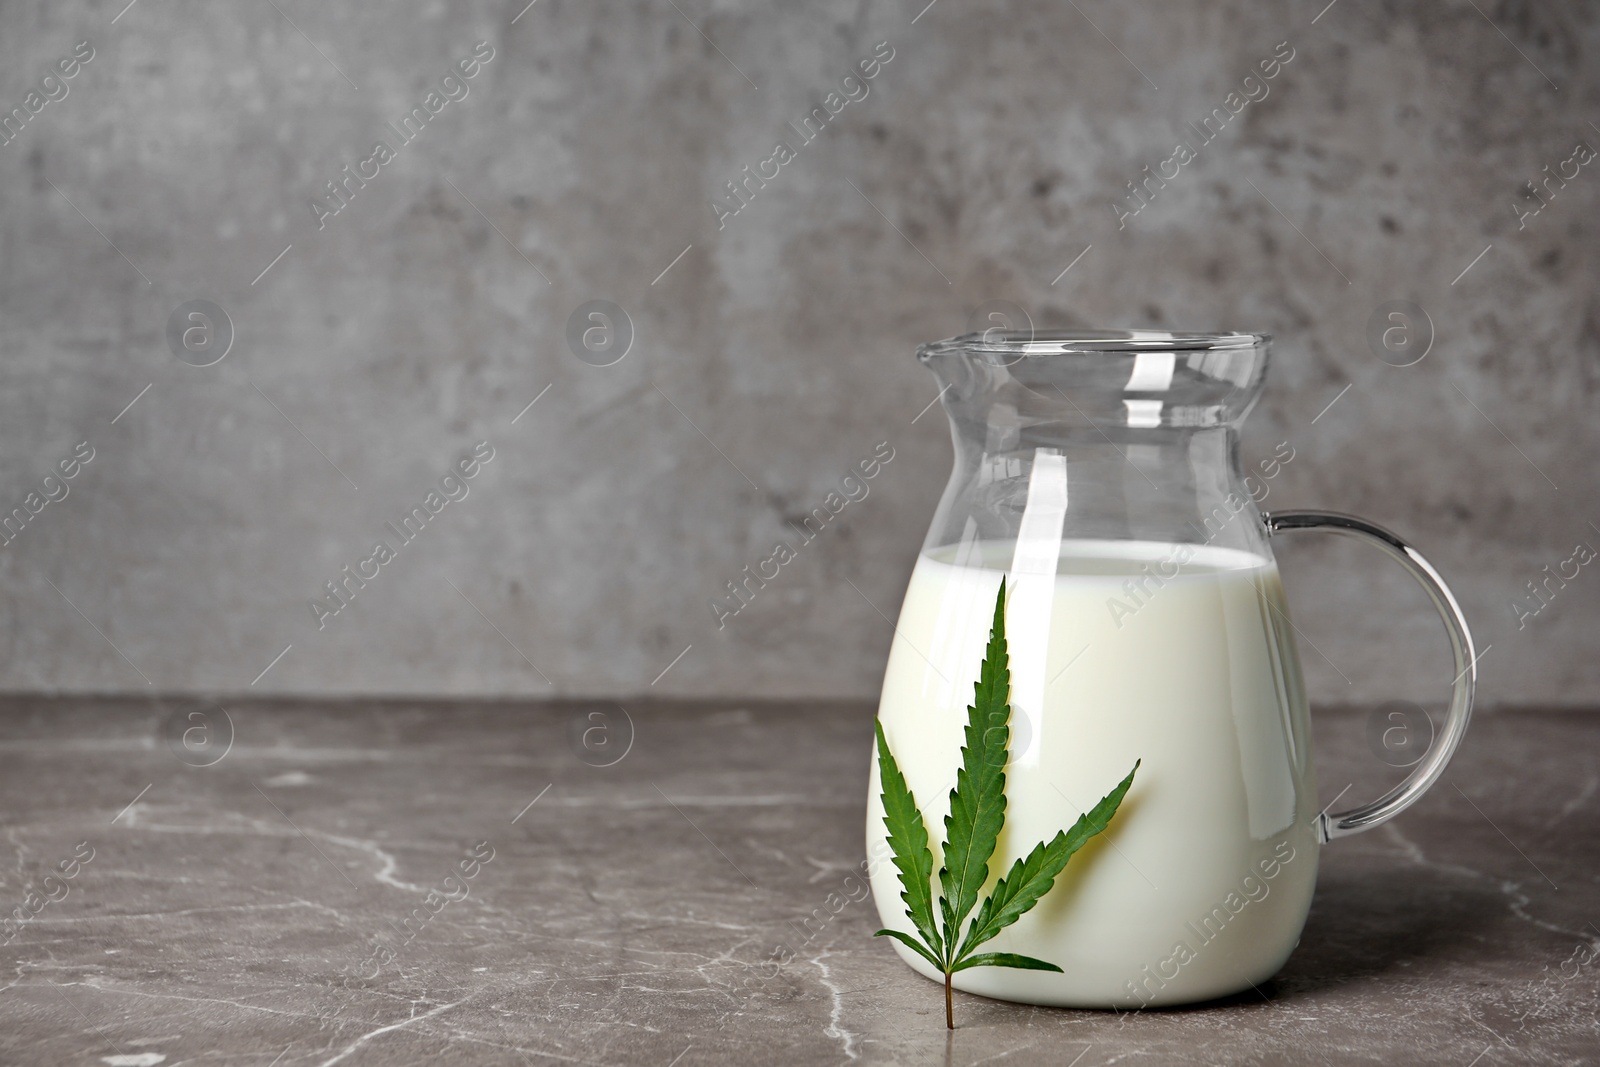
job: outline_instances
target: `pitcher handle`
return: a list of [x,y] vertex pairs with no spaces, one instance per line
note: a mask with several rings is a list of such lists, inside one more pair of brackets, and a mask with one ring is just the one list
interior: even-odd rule
[[1359,538],[1374,544],[1402,565],[1427,593],[1446,627],[1457,672],[1445,728],[1415,770],[1401,783],[1373,802],[1338,813],[1318,815],[1318,832],[1323,843],[1381,825],[1410,806],[1440,778],[1467,730],[1474,698],[1477,658],[1469,627],[1454,596],[1431,563],[1414,548],[1389,531],[1358,518],[1338,513],[1311,511],[1284,511],[1263,514],[1262,519],[1270,536],[1286,530],[1322,529]]

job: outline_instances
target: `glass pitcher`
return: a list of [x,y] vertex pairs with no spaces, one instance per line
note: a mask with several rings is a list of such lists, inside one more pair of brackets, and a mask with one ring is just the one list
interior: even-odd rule
[[[1295,946],[1308,913],[1322,843],[1379,825],[1405,809],[1439,778],[1467,729],[1476,677],[1472,639],[1458,605],[1431,564],[1398,537],[1358,518],[1319,512],[1260,513],[1254,502],[1295,453],[1289,441],[1247,473],[1240,465],[1236,431],[1262,391],[1271,338],[1258,334],[1179,334],[1150,331],[1041,334],[988,331],[922,346],[917,355],[939,378],[955,445],[955,465],[909,582],[886,670],[878,717],[938,848],[999,583],[1006,578],[1011,711],[1006,823],[990,866],[991,883],[1029,848],[1068,827],[1142,759],[1136,780],[1106,832],[1090,840],[1034,908],[983,948],[1038,957],[1062,967],[1062,973],[978,966],[955,974],[954,988],[1019,1002],[1101,1008],[1185,1004],[1237,993],[1274,976]],[[1291,529],[1325,529],[1366,539],[1398,562],[1426,590],[1448,629],[1457,674],[1446,724],[1407,780],[1373,803],[1333,814],[1318,811],[1308,715],[1295,639],[1269,540]],[[873,754],[866,830],[873,893],[884,926],[913,933],[885,837],[878,764]],[[941,983],[944,977],[904,946],[894,943],[905,963]]]

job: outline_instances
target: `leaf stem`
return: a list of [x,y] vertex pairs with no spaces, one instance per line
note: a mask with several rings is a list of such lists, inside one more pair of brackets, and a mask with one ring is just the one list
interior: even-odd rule
[[952,972],[947,970],[945,973],[945,1001],[947,1029],[953,1030],[952,991]]

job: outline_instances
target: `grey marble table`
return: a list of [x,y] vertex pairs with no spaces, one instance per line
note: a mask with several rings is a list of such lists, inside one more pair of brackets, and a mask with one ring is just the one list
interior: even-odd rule
[[[0,863],[0,898],[13,921],[0,935],[0,1063],[30,1065],[616,1064],[687,1067],[715,1064],[1270,1064],[1571,1064],[1600,1062],[1600,714],[1482,713],[1445,782],[1396,823],[1324,849],[1315,904],[1299,950],[1263,992],[1189,1010],[1128,1014],[1038,1009],[958,995],[958,1031],[946,1035],[939,990],[904,967],[879,938],[870,904],[849,901],[850,872],[861,856],[871,708],[831,704],[617,705],[224,702],[225,709],[178,701],[14,699],[0,702],[0,815],[10,856]],[[1372,754],[1363,708],[1317,715],[1322,799],[1374,796],[1399,774]],[[776,974],[768,961],[778,945],[794,955]]]

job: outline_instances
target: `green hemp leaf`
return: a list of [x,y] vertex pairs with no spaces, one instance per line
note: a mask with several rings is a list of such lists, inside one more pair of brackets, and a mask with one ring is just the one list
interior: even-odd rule
[[1010,679],[1004,617],[1006,588],[1003,578],[996,601],[993,625],[966,726],[962,758],[945,823],[936,917],[933,895],[933,859],[924,818],[890,748],[880,719],[875,726],[887,838],[903,889],[902,899],[918,936],[887,928],[876,932],[899,940],[945,976],[946,1027],[953,1029],[952,980],[953,973],[980,965],[1061,972],[1058,965],[1020,954],[974,951],[1029,911],[1050,888],[1069,860],[1088,840],[1106,829],[1130,787],[1141,761],[1137,762],[1124,780],[1070,827],[1016,861],[980,905],[978,896],[989,879],[989,864],[1005,821],[1005,767],[1008,763]]

